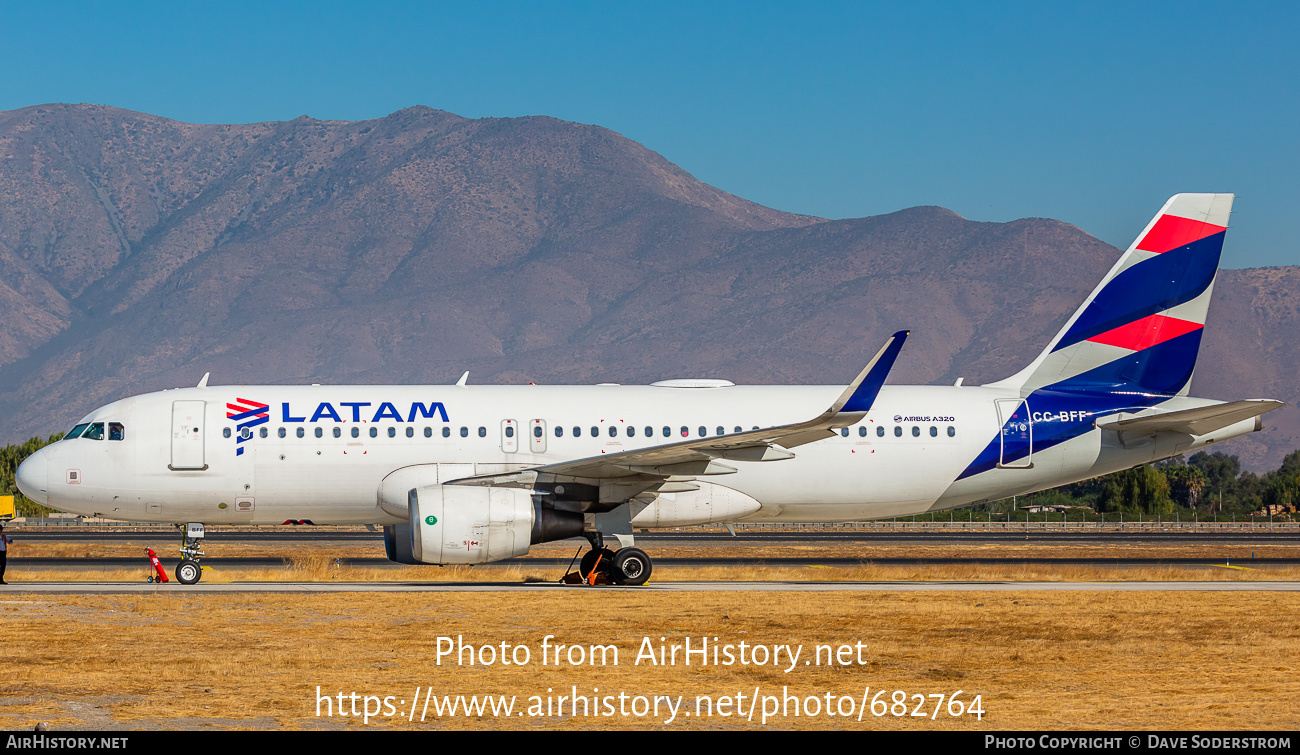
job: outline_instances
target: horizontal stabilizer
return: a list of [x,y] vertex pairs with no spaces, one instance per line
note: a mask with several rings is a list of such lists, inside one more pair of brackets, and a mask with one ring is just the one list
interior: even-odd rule
[[1166,432],[1179,432],[1198,436],[1208,434],[1241,421],[1254,417],[1284,406],[1284,402],[1264,399],[1251,399],[1109,422],[1097,423],[1100,428],[1128,433],[1145,435]]

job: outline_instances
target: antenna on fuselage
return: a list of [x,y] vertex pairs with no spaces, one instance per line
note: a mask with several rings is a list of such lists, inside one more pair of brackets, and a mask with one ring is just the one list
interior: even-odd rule
[[202,378],[196,387],[201,388],[206,388],[210,374],[210,372],[205,372]]
[[465,371],[461,376],[456,383],[456,386],[463,387],[467,385],[467,381],[469,373],[469,371]]

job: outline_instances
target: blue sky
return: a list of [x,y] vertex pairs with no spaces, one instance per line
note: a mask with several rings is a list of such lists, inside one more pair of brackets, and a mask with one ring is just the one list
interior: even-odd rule
[[874,3],[860,2],[456,3],[19,3],[0,0],[0,111],[49,102],[95,102],[197,122],[247,122],[295,118],[367,119],[420,103],[471,117],[543,115],[608,127],[642,143],[714,186],[774,208],[835,218],[872,215],[923,204],[941,205],[972,219],[994,221],[1036,216],[1064,219],[1117,246],[1126,246],[1168,195],[1181,191],[1232,191],[1239,196],[1225,251],[1226,268],[1300,263],[1300,245],[1285,226],[1300,204],[1300,48],[1298,3]]

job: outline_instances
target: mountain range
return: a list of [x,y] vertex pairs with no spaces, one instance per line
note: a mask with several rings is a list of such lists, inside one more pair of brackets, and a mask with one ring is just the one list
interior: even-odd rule
[[[407,108],[375,121],[312,120],[233,125],[190,124],[105,106],[58,104],[0,113],[0,442],[64,430],[92,408],[127,395],[194,384],[209,370],[212,384],[301,383],[451,383],[466,369],[473,383],[639,383],[674,377],[717,377],[741,383],[847,383],[892,331],[914,331],[890,382],[979,384],[1008,376],[1036,356],[1121,253],[1066,222],[1034,217],[1005,223],[974,222],[939,207],[919,207],[879,216],[834,221],[765,208],[703,183],[656,153],[607,129],[542,117],[470,119],[425,107]],[[1221,271],[1217,283],[1192,394],[1223,399],[1264,397],[1293,402],[1300,387],[1296,369],[1300,266]],[[1300,412],[1290,406],[1266,416],[1267,430],[1223,446],[1254,470],[1271,469],[1300,444]],[[1166,197],[1152,197],[1152,215]]]

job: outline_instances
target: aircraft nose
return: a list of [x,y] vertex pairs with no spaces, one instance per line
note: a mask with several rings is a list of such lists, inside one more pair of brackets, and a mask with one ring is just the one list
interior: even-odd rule
[[44,505],[48,503],[48,476],[49,456],[43,448],[35,452],[20,464],[16,472],[15,479],[18,489],[28,498],[37,503]]

